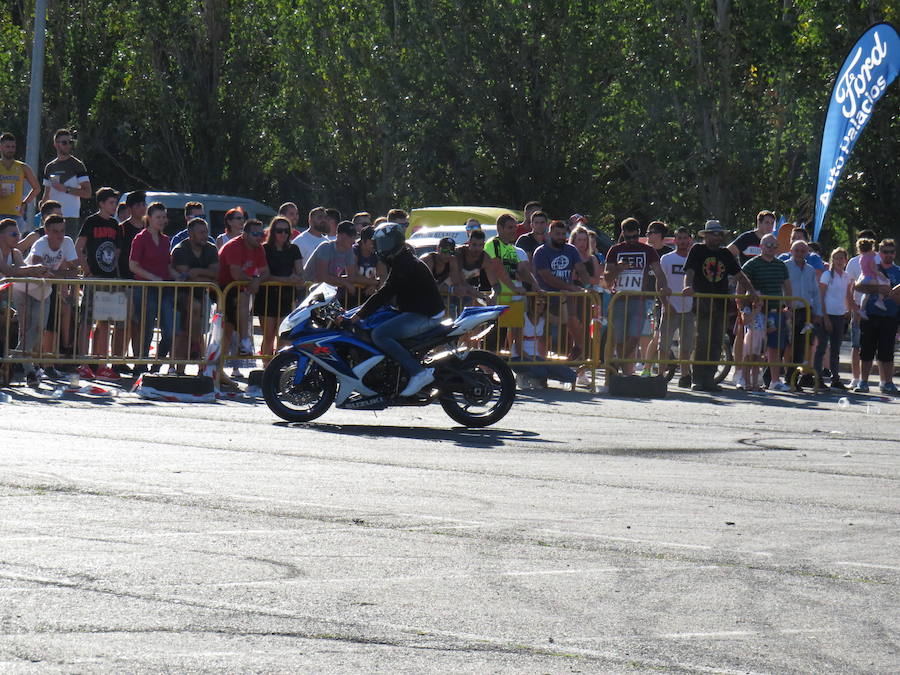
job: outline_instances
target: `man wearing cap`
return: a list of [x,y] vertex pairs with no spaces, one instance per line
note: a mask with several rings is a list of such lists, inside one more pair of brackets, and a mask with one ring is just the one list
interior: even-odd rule
[[[704,241],[693,246],[690,250],[684,266],[685,275],[683,292],[685,296],[692,296],[696,293],[727,294],[729,276],[734,276],[755,295],[750,282],[738,265],[736,259],[724,246],[726,231],[718,220],[709,220],[701,231]],[[697,315],[696,343],[694,361],[707,362],[692,367],[692,390],[713,392],[722,390],[715,382],[716,364],[719,360],[727,319],[727,298],[697,298],[695,303]]]
[[[373,238],[375,230],[372,224],[362,226],[356,225],[359,229],[359,239],[353,246],[353,251],[355,256],[357,273],[357,282],[364,287],[364,293],[369,296],[376,291],[387,274],[386,266],[377,257]],[[354,225],[356,220],[361,214],[355,214],[354,219]],[[365,218],[370,218],[366,213]]]
[[304,276],[309,281],[327,283],[336,287],[345,289],[346,297],[355,298],[356,284],[359,276],[353,246],[357,236],[357,231],[352,221],[340,221],[337,227],[337,235],[335,241],[326,241],[318,246],[304,265]]
[[455,254],[456,245],[454,239],[450,237],[442,237],[439,242],[436,250],[425,254],[420,257],[429,269],[438,285],[443,286],[445,290],[463,285],[463,281]]

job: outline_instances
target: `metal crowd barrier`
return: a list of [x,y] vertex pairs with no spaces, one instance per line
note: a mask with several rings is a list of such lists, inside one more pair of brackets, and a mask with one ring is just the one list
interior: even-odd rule
[[[4,302],[0,306],[0,337],[4,370],[17,363],[27,366],[103,365],[168,366],[182,372],[187,365],[196,365],[200,371],[207,363],[207,352],[210,346],[210,311],[213,306],[224,307],[222,290],[210,283],[79,278],[64,279],[0,278],[0,286],[6,286]],[[217,379],[222,368],[216,368]]]
[[[721,347],[726,339],[734,339],[735,335],[728,328],[737,324],[737,305],[751,307],[751,295],[694,293],[691,297],[673,292],[672,298],[693,298],[693,310],[677,315],[679,336],[683,339],[693,325],[696,334],[693,355],[689,358],[669,357],[668,346],[663,344],[659,325],[654,325],[651,337],[659,340],[657,354],[649,359],[645,355],[623,354],[616,351],[625,351],[626,338],[640,339],[642,330],[638,327],[636,337],[634,326],[646,320],[652,321],[660,314],[653,312],[648,316],[647,305],[659,297],[655,292],[626,291],[613,294],[608,311],[608,338],[606,342],[604,361],[609,373],[621,370],[622,364],[657,364],[661,374],[664,366],[680,366],[684,374],[686,366],[698,366],[744,368],[777,368],[790,371],[792,388],[802,372],[816,375],[812,365],[811,337],[811,307],[805,299],[795,296],[759,296],[764,317],[762,343],[762,355],[766,354],[768,335],[771,331],[786,337],[786,346],[777,348],[781,357],[789,350],[792,357],[776,361],[721,358]],[[794,349],[794,340],[798,334],[793,323],[796,312],[791,305],[795,302],[801,303],[804,326],[800,335],[803,341],[802,353]],[[715,353],[717,358],[699,358],[703,350],[708,355]],[[777,316],[773,326],[768,319],[773,312]],[[816,392],[819,384],[818,379],[814,377]],[[663,322],[667,318],[664,307]],[[677,313],[671,311],[669,318]]]
[[[596,371],[600,363],[600,324],[595,315],[600,304],[599,295],[592,291],[581,293],[526,293],[509,302],[499,297],[495,301],[510,305],[510,310],[501,317],[497,329],[485,337],[470,342],[471,346],[489,350],[514,364],[519,371],[534,367],[547,368],[589,368],[592,386],[596,386]],[[241,289],[249,285],[247,281],[235,281],[221,291],[229,310],[224,313],[236,320],[236,335],[249,337],[252,343],[252,354],[240,353],[240,338],[222,346],[224,365],[268,361],[278,349],[277,328],[281,321],[299,302],[313,282],[306,282],[302,288],[274,282],[263,283],[257,295],[241,294]],[[525,317],[534,315],[538,298],[545,302],[542,339],[547,347],[546,359],[526,359],[523,355]],[[583,335],[581,354],[573,354],[569,344],[574,337],[567,320],[569,316],[577,320]],[[341,298],[343,306],[348,309],[363,303],[367,296],[366,288],[357,288],[355,293],[344,293]],[[448,316],[454,318],[466,304],[457,297],[444,290],[443,295]],[[229,309],[237,304],[241,304],[242,310]],[[556,306],[563,306],[566,311],[560,312]],[[261,342],[257,340],[257,333],[261,334]]]

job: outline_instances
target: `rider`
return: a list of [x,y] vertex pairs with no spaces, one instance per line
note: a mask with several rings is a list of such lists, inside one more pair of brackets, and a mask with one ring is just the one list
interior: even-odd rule
[[350,320],[357,322],[394,298],[400,313],[376,327],[371,334],[372,342],[405,369],[409,377],[407,385],[399,394],[403,397],[412,396],[434,380],[434,368],[425,368],[400,344],[399,340],[422,334],[439,324],[444,314],[444,305],[435,280],[427,266],[417,258],[405,242],[404,227],[399,223],[388,222],[377,227],[373,238],[376,254],[390,269],[384,285],[361,306]]

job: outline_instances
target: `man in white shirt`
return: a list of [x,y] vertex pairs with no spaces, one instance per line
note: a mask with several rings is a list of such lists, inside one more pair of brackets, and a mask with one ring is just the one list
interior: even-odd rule
[[[660,339],[659,348],[661,355],[667,357],[676,329],[679,334],[679,359],[689,359],[694,347],[696,332],[695,316],[693,312],[693,298],[681,296],[669,296],[663,304],[663,312],[660,324]],[[684,286],[685,265],[689,251],[693,243],[693,238],[688,228],[680,227],[674,233],[676,249],[660,258],[660,264],[665,274],[669,288],[681,290]],[[682,375],[677,382],[680,387],[690,387],[692,383],[689,368],[682,366]]]
[[[79,259],[73,240],[65,234],[67,223],[63,216],[51,215],[44,222],[45,235],[36,241],[30,250],[26,263],[30,265],[43,265],[48,271],[48,278],[70,278],[77,268]],[[61,330],[64,344],[71,344],[72,333],[71,318],[71,301],[60,297],[66,287],[56,286],[48,287],[42,291],[49,305],[49,315],[46,329],[44,333],[44,352],[53,353],[60,351],[61,346],[57,338],[57,330]],[[59,375],[47,367],[47,372],[51,377]]]
[[315,207],[309,212],[308,219],[308,229],[292,240],[292,243],[296,245],[300,250],[303,260],[308,261],[317,247],[322,243],[331,240],[328,234],[330,228],[328,220],[327,210],[323,207]]

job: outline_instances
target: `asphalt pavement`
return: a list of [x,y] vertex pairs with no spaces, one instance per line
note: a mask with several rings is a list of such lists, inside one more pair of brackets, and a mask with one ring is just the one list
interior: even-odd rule
[[314,424],[283,425],[261,404],[246,399],[208,404],[152,403],[126,394],[110,399],[68,394],[58,400],[17,386],[0,411],[0,671],[7,673],[179,672],[602,673],[639,672],[742,673],[894,673],[900,670],[900,502],[900,401],[876,396],[821,394],[750,394],[727,389],[721,396],[675,390],[659,401],[624,400],[556,389],[522,394],[507,418],[488,430],[461,430],[436,406],[371,412],[331,411]]

